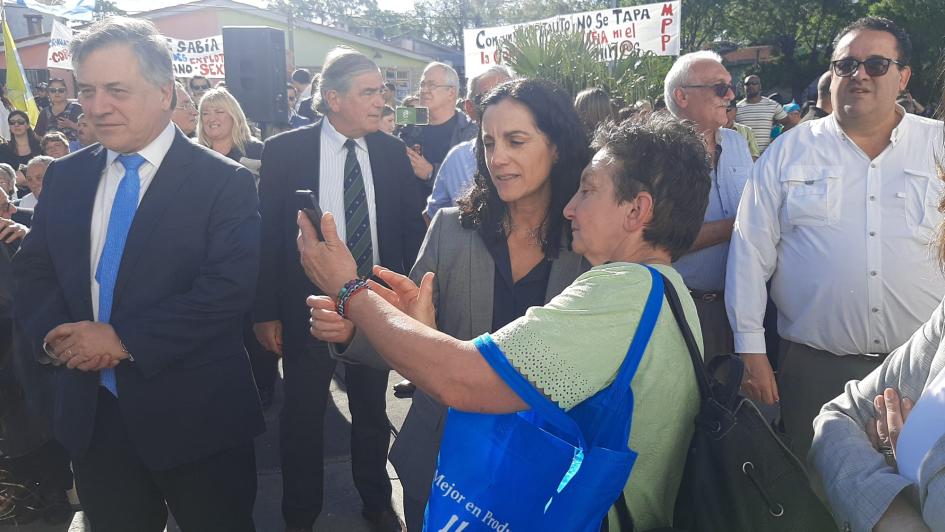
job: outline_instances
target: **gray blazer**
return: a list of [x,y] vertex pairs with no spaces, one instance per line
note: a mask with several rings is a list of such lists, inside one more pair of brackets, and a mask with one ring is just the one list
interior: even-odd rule
[[[867,422],[874,419],[873,398],[887,387],[897,389],[902,397],[918,400],[925,389],[945,367],[945,301],[933,313],[930,319],[904,344],[890,354],[883,364],[860,381],[851,381],[846,384],[844,393],[825,405],[814,421],[815,434],[808,459],[821,477],[836,519],[844,530],[871,531],[896,495],[912,483],[887,465],[882,455],[872,447],[864,431]],[[935,532],[945,531],[945,436],[934,445],[919,472],[918,494],[924,521]]]
[[[410,277],[417,283],[427,271],[436,272],[433,298],[437,311],[437,323],[440,330],[461,340],[469,340],[491,330],[495,265],[491,255],[475,229],[465,229],[461,226],[458,209],[454,207],[439,210],[431,223]],[[402,483],[405,497],[424,503],[430,492],[446,410],[443,406],[418,389],[414,395],[412,405],[389,455]],[[552,264],[545,299],[545,303],[561,292],[590,267],[581,257],[563,248]],[[357,332],[344,352],[339,352],[336,345],[330,345],[331,354],[338,359],[390,369],[362,335]]]

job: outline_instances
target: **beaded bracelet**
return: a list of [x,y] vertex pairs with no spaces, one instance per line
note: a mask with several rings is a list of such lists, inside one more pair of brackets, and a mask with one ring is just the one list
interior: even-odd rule
[[345,308],[349,300],[358,293],[366,289],[371,289],[367,279],[358,277],[347,282],[339,292],[336,308],[337,313],[343,318],[347,318],[345,312]]

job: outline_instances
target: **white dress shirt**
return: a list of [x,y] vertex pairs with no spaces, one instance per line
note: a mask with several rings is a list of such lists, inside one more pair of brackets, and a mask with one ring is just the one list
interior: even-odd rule
[[771,278],[771,295],[778,309],[778,326],[781,337],[836,354],[888,353],[903,343],[926,320],[945,294],[945,280],[938,269],[935,248],[931,243],[942,216],[936,211],[944,187],[937,175],[936,160],[942,160],[943,123],[905,113],[900,106],[901,121],[891,134],[890,144],[872,161],[842,130],[833,114],[820,120],[802,123],[778,138],[756,163],[738,209],[727,265],[726,304],[734,335],[736,353],[765,353],[763,319],[766,303],[765,281]]
[[[343,144],[349,139],[337,131],[326,116],[321,123],[319,166],[319,188],[318,193],[319,205],[324,212],[331,212],[335,218],[339,238],[346,242],[346,227],[344,197],[344,171],[348,150]],[[376,208],[372,171],[366,142],[363,137],[354,139],[356,145],[355,151],[362,175],[368,208],[374,264],[379,264],[379,251],[377,233]]]
[[[105,167],[96,192],[92,214],[90,234],[91,238],[91,251],[90,255],[92,304],[94,318],[98,320],[99,304],[99,284],[95,278],[97,268],[105,243],[110,214],[119,183],[125,174],[124,166],[117,159],[120,153],[108,150]],[[139,205],[174,140],[176,128],[171,122],[149,145],[137,152],[146,160],[138,169],[140,182]]]
[[22,208],[31,209],[35,208],[38,202],[38,198],[36,198],[32,192],[31,192],[20,198],[17,206]]

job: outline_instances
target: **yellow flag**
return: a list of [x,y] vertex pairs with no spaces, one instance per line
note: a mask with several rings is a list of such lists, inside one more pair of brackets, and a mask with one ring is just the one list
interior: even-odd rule
[[31,124],[35,126],[39,116],[39,111],[26,79],[25,72],[19,57],[7,22],[3,20],[2,24],[4,48],[7,74],[6,78],[7,96],[10,101],[18,110],[25,111],[29,117]]

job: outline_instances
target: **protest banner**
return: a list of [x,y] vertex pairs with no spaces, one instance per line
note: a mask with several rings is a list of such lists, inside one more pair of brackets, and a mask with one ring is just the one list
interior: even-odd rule
[[50,37],[47,59],[47,68],[53,68],[73,70],[69,47],[73,33],[66,25],[58,21],[54,21]]
[[[225,78],[223,43],[221,34],[199,39],[187,40],[165,37],[171,50],[174,73],[175,77],[187,78],[199,75],[210,78]],[[49,44],[47,67],[72,70],[71,56],[69,52],[69,46],[74,32],[59,22],[54,22]]]
[[536,21],[498,27],[464,29],[464,50],[466,77],[474,76],[492,65],[504,63],[501,50],[502,44],[513,37],[515,30],[526,27],[537,27],[544,32],[563,34],[577,32],[585,34],[586,41],[596,46],[597,56],[600,61],[616,60],[634,51],[649,52],[663,56],[679,55],[680,45],[679,36],[681,25],[681,0],[636,6],[611,8],[602,10],[560,15]]

